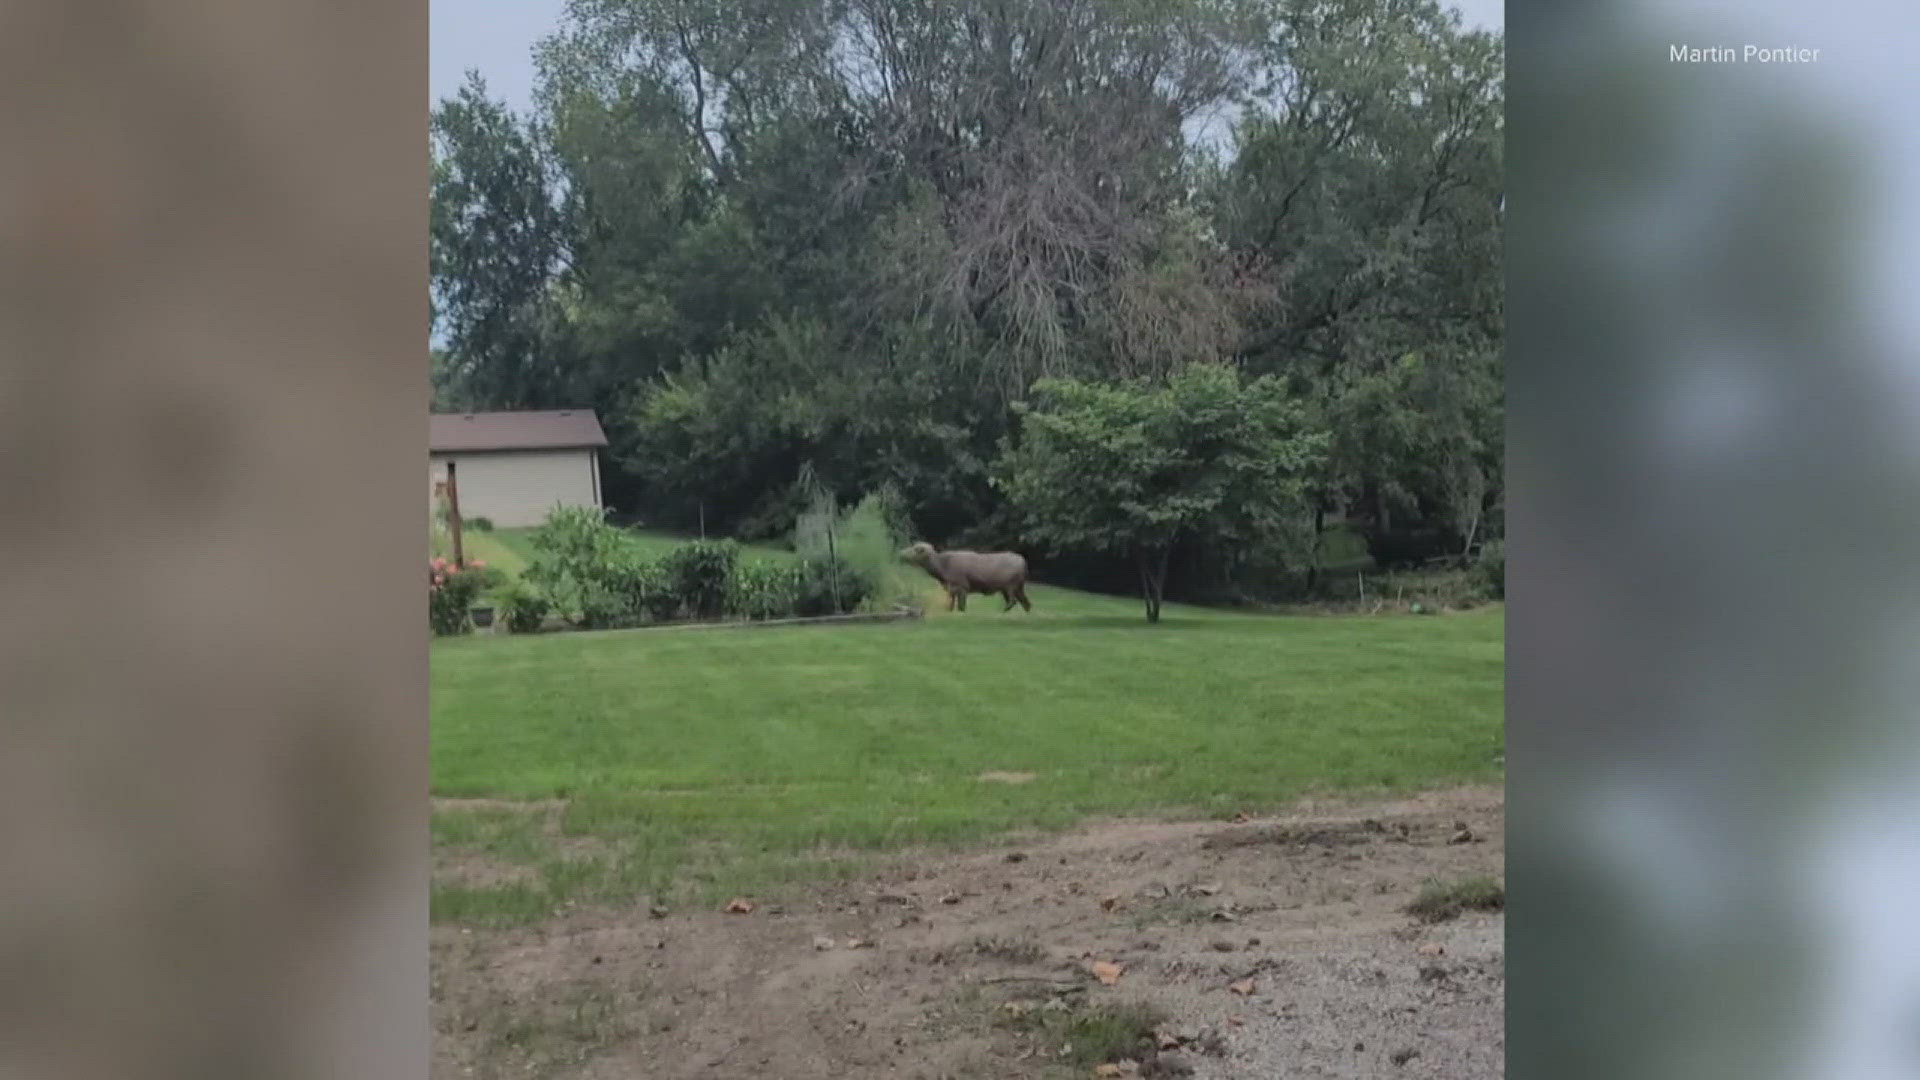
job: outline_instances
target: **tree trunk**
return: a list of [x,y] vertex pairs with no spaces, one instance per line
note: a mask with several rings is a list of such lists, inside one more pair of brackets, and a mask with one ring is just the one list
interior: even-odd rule
[[1322,542],[1324,534],[1325,514],[1325,505],[1317,505],[1314,511],[1311,551],[1306,583],[1306,591],[1309,597],[1313,595],[1320,575],[1322,559]]
[[1171,552],[1171,544],[1158,552],[1157,559],[1153,552],[1143,548],[1139,554],[1139,569],[1147,619],[1151,624],[1159,621],[1164,589],[1164,584]]

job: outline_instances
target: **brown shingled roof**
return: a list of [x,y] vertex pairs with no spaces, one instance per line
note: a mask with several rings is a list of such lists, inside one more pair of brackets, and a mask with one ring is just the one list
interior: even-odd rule
[[593,410],[562,410],[436,414],[430,417],[430,452],[458,452],[533,449],[561,449],[603,447],[608,443]]

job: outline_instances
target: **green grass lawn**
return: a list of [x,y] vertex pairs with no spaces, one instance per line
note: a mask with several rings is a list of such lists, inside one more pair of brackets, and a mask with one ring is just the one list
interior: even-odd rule
[[[566,901],[622,900],[641,895],[704,902],[801,878],[856,872],[873,853],[920,843],[966,841],[1113,813],[1204,815],[1275,807],[1309,790],[1394,789],[1497,778],[1502,741],[1503,609],[1433,617],[1273,617],[1168,606],[1160,626],[1146,625],[1139,602],[1034,586],[1035,613],[1000,614],[994,597],[976,597],[967,614],[932,612],[924,622],[877,626],[485,636],[437,641],[432,648],[433,794],[504,801],[435,812],[433,834],[444,867],[463,859],[492,870],[437,874],[433,911],[439,920],[486,922],[536,920]],[[1023,784],[981,778],[985,773],[1032,774]],[[516,801],[558,800],[557,809],[519,809]]]

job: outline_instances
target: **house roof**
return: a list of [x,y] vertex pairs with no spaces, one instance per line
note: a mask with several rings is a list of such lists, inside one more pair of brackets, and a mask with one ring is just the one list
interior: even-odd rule
[[606,446],[608,442],[593,410],[561,410],[435,414],[430,417],[430,452],[460,452],[514,450],[594,448]]

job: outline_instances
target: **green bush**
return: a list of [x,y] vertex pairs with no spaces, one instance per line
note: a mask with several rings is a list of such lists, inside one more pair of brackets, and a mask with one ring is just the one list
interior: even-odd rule
[[464,526],[478,532],[493,532],[494,526],[490,519],[483,516],[464,519]]
[[799,571],[797,567],[760,561],[749,561],[737,566],[729,583],[726,607],[728,615],[751,620],[766,620],[790,617],[795,614],[798,600]]
[[617,567],[610,584],[611,589],[619,598],[624,616],[630,623],[671,621],[681,616],[683,601],[662,563],[634,557]]
[[633,557],[627,538],[606,520],[603,510],[584,507],[560,507],[551,512],[544,523],[528,537],[533,553],[523,577],[543,594],[564,617],[590,629],[619,625],[630,608],[628,583]]
[[1477,564],[1478,570],[1490,596],[1495,599],[1504,600],[1504,541],[1494,540],[1482,545]]
[[796,575],[795,613],[803,617],[815,617],[854,612],[873,592],[873,585],[859,569],[844,559],[804,559]]
[[474,601],[486,585],[484,568],[464,570],[453,566],[444,559],[437,558],[429,562],[429,611],[430,629],[435,635],[448,636],[463,634],[472,629],[470,610]]
[[739,547],[733,541],[696,540],[680,545],[669,552],[660,564],[668,587],[688,616],[697,619],[717,619],[726,611],[730,581],[738,564]]
[[[891,487],[884,487],[843,510],[829,493],[819,488],[796,523],[793,545],[803,562],[800,584],[802,613],[829,614],[854,611],[862,602],[891,591],[906,592],[900,585],[903,576],[898,552],[906,543],[900,499]],[[837,580],[840,604],[833,603]]]
[[516,583],[509,583],[498,595],[499,618],[510,633],[521,634],[537,632],[541,627],[552,606],[547,598]]

